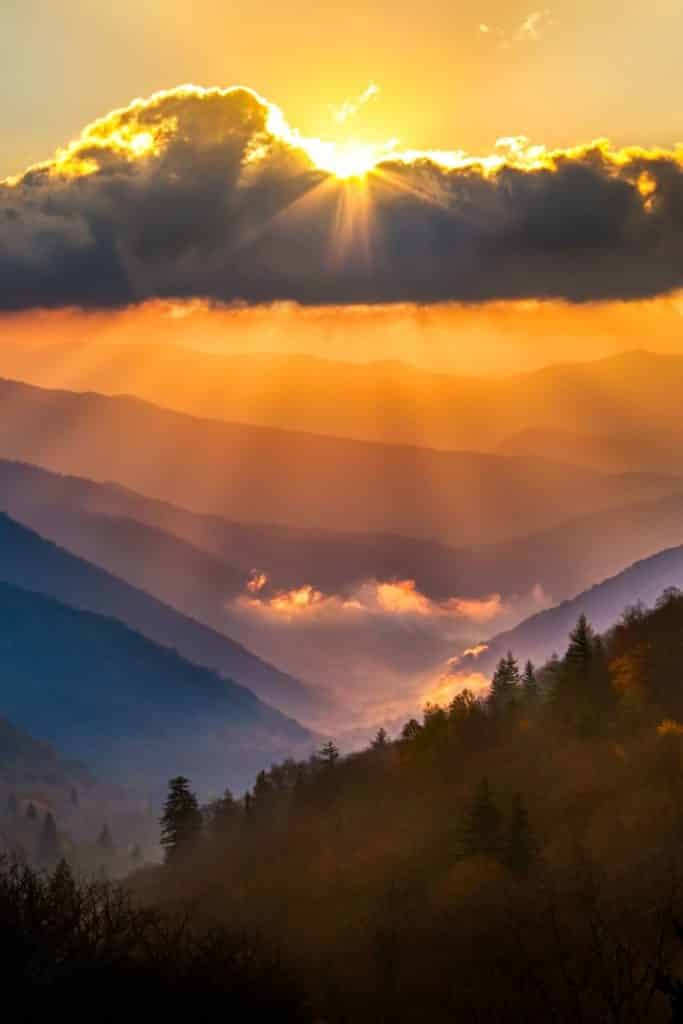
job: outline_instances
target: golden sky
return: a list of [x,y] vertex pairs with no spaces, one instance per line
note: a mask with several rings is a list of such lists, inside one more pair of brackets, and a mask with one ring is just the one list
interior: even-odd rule
[[[595,358],[636,347],[680,351],[683,148],[679,111],[683,77],[677,42],[683,33],[681,1],[558,0],[547,7],[516,0],[484,0],[480,3],[335,3],[149,0],[4,0],[0,41],[0,92],[4,129],[0,143],[0,175],[19,175],[0,189],[7,227],[0,248],[3,310],[28,310],[19,320],[3,315],[3,336],[84,334],[144,333],[150,340],[170,335],[167,302],[194,315],[177,317],[173,330],[185,343],[239,350],[311,352],[356,360],[398,358],[431,368],[483,374],[528,370],[552,360]],[[428,152],[432,166],[394,164],[351,186],[329,172],[351,173],[388,155]],[[81,307],[101,312],[41,314],[40,308]],[[237,299],[250,305],[214,311],[204,300],[230,303]],[[177,90],[183,81],[224,91]],[[472,169],[461,154],[478,154],[484,160]],[[39,172],[20,177],[27,166],[49,160]],[[255,91],[227,90],[239,82]]]
[[[282,107],[290,123],[304,134],[322,137],[354,136],[375,143],[398,138],[403,148],[455,148],[488,153],[498,137],[523,135],[550,146],[565,146],[608,135],[616,144],[669,145],[681,140],[680,115],[683,75],[678,43],[683,34],[683,4],[674,0],[554,0],[478,0],[427,0],[418,6],[408,0],[323,2],[266,0],[192,0],[3,0],[0,39],[0,106],[3,129],[0,145],[0,175],[15,173],[50,154],[91,120],[135,97],[186,82],[210,85],[246,84]],[[373,83],[378,90],[354,115],[339,118]]]

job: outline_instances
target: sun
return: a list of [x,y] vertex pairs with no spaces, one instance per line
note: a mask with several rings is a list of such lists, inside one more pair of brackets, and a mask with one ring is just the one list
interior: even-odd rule
[[340,179],[363,178],[373,170],[387,155],[387,146],[353,141],[342,143],[318,139],[302,139],[300,143],[316,166]]

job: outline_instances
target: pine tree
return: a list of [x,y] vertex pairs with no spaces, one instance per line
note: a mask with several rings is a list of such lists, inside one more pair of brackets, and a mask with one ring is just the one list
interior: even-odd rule
[[568,648],[560,667],[555,695],[555,703],[565,722],[573,727],[580,735],[589,736],[601,731],[606,725],[608,715],[613,708],[615,698],[605,650],[601,637],[595,634],[583,613],[570,635]]
[[382,727],[377,732],[371,743],[371,749],[379,751],[384,749],[388,746],[389,740],[387,731]]
[[469,805],[465,811],[458,830],[458,844],[462,856],[477,856],[498,857],[501,852],[501,815],[490,788],[488,780],[485,776],[481,781]]
[[534,705],[538,698],[538,687],[534,665],[530,660],[526,662],[521,682],[522,691],[527,705]]
[[260,816],[267,808],[271,807],[275,792],[275,788],[269,773],[262,769],[257,775],[252,792],[250,810],[252,813]]
[[340,752],[338,748],[332,740],[328,740],[320,749],[317,755],[326,767],[333,768],[340,757]]
[[529,823],[528,813],[519,794],[514,797],[512,812],[504,842],[504,860],[509,869],[515,874],[521,877],[527,876],[537,855],[537,844]]
[[607,652],[601,636],[596,634],[593,643],[593,650],[589,674],[589,696],[592,713],[592,723],[593,731],[600,731],[604,729],[609,718],[616,708],[617,698],[614,688],[608,660]]
[[38,846],[37,858],[40,864],[47,868],[53,867],[56,863],[59,857],[59,842],[55,819],[49,810],[45,817],[42,828]]
[[211,802],[204,810],[204,816],[207,821],[210,828],[215,832],[219,832],[224,831],[237,820],[239,813],[238,805],[233,796],[230,790],[226,788],[224,792],[223,796]]
[[402,739],[409,742],[415,740],[420,734],[422,730],[422,726],[420,724],[415,718],[411,718],[403,727],[401,733]]
[[169,790],[161,820],[161,843],[164,848],[167,861],[181,850],[189,848],[200,835],[202,824],[202,818],[197,799],[189,787],[189,779],[179,775],[169,781]]
[[576,627],[570,634],[568,647],[564,659],[564,663],[575,676],[583,680],[587,678],[594,650],[594,633],[584,613],[579,616]]
[[508,651],[507,655],[499,661],[493,676],[488,699],[489,705],[495,711],[501,711],[511,706],[515,702],[519,689],[520,678],[518,664],[511,651]]

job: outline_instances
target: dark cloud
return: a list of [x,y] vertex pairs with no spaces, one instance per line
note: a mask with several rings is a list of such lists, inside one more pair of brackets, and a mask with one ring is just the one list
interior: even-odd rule
[[216,302],[294,300],[307,304],[466,301],[511,298],[561,298],[576,301],[652,296],[683,286],[683,164],[679,153],[632,150],[613,153],[605,143],[530,159],[515,154],[489,162],[438,163],[428,157],[385,161],[362,181],[342,181],[317,167],[264,101],[250,91],[181,89],[138,102],[88,127],[80,139],[51,161],[0,187],[0,310],[69,306],[115,308],[148,299],[201,297]]

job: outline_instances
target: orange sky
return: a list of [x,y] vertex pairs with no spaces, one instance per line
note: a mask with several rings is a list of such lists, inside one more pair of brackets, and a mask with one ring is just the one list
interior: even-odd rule
[[[92,362],[100,360],[96,343],[175,343],[233,354],[244,352],[306,353],[336,360],[362,362],[394,358],[426,368],[473,376],[499,375],[535,369],[551,363],[592,360],[634,349],[646,349],[662,353],[683,354],[683,294],[644,301],[575,305],[556,302],[498,302],[465,307],[456,304],[303,308],[293,303],[250,308],[212,309],[201,303],[152,303],[115,313],[84,313],[79,311],[35,312],[0,316],[0,343],[27,342],[43,346],[59,342],[93,342]],[[74,365],[75,383],[80,366]]]

